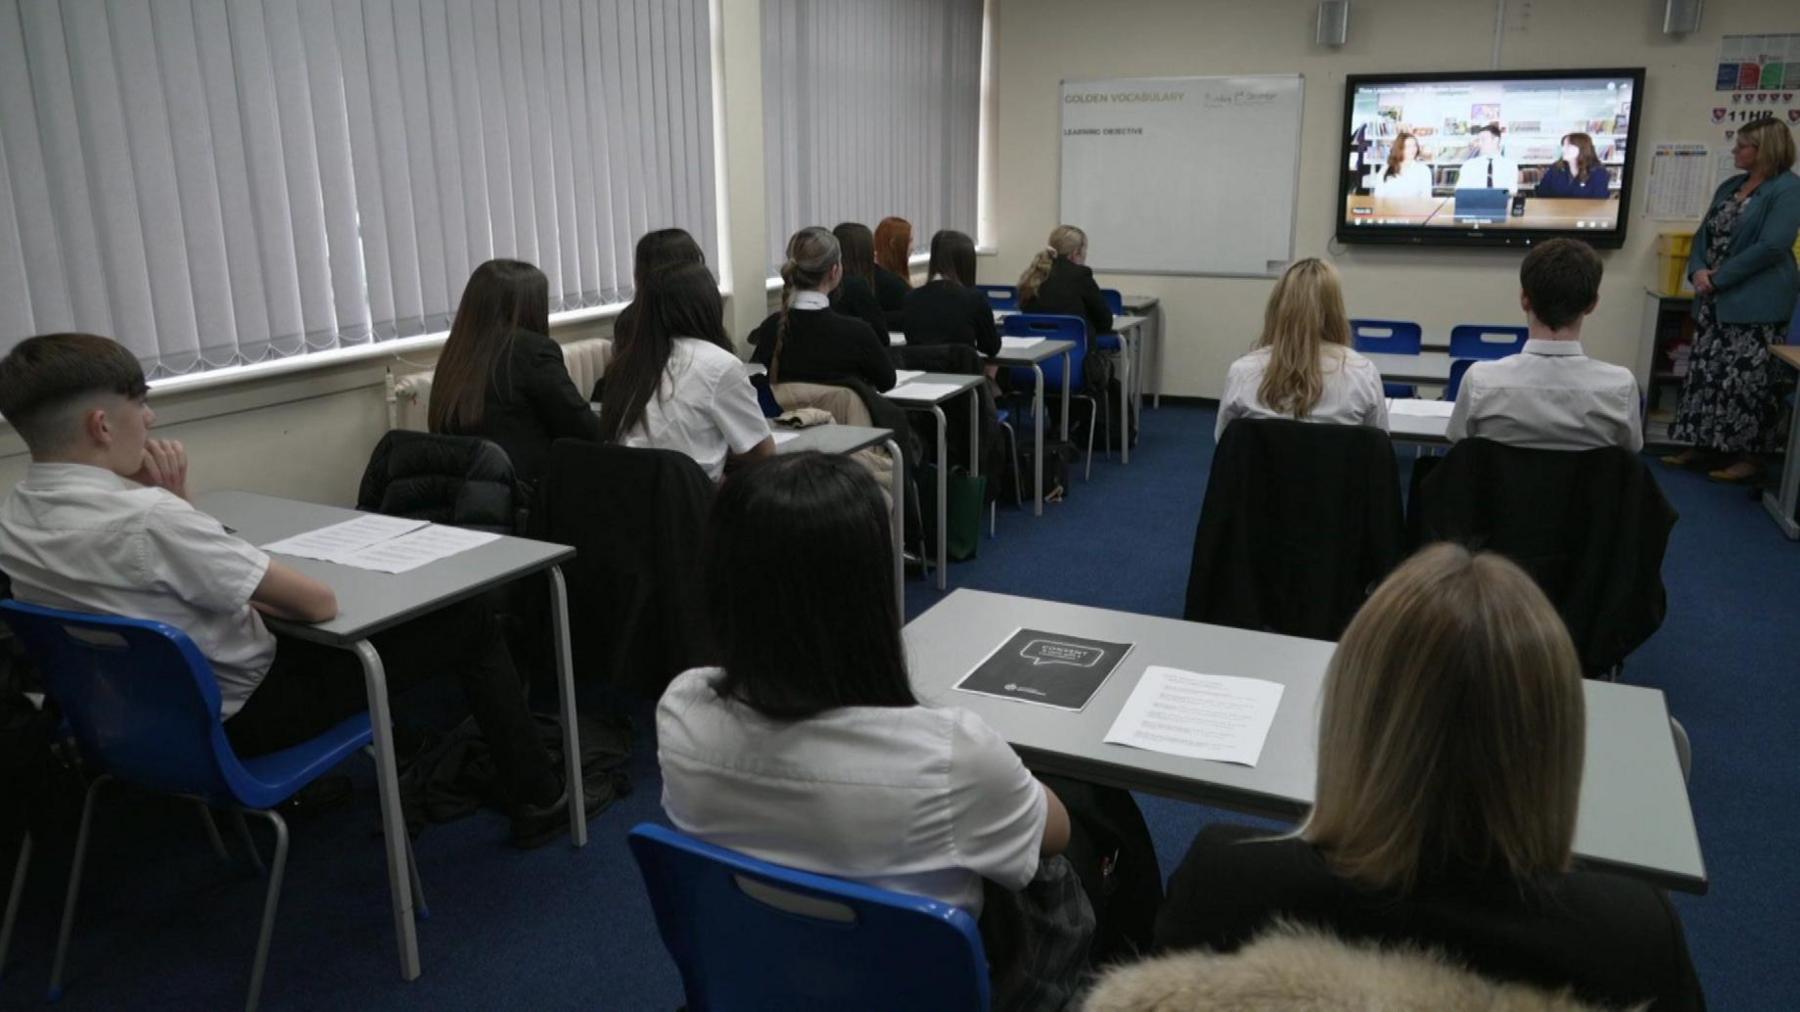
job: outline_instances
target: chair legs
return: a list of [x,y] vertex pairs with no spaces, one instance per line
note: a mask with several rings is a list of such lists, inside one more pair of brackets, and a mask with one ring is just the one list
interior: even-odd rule
[[229,853],[220,834],[210,808],[203,802],[195,800],[196,807],[207,833],[209,841],[215,854],[221,863],[228,863],[230,859]]
[[234,810],[235,821],[242,830],[245,843],[250,849],[258,868],[262,869],[262,864],[243,818],[245,814],[255,815],[269,820],[275,835],[275,853],[269,870],[264,906],[252,968],[246,1005],[247,1012],[253,1012],[258,1006],[288,853],[289,839],[285,821],[273,810]]
[[90,835],[94,805],[100,788],[113,778],[102,773],[89,787],[86,793],[75,846],[75,850],[53,962],[47,1001],[57,1002],[63,994],[62,977],[73,926],[74,914]]
[[259,877],[265,876],[268,872],[260,855],[259,850],[250,834],[249,829],[244,817],[247,810],[234,809],[231,813],[235,833],[249,855],[251,863]]
[[0,921],[0,977],[4,977],[10,946],[32,853],[33,839],[28,831],[22,839],[8,895],[3,917]]

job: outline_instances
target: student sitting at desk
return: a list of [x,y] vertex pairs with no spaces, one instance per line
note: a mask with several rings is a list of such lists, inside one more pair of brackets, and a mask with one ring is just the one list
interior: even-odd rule
[[839,243],[844,273],[842,281],[830,294],[832,308],[841,315],[863,320],[884,342],[892,328],[875,291],[876,275],[873,237],[867,226],[853,222],[841,223],[832,230]]
[[1578,1000],[1615,1007],[1651,1001],[1658,1010],[1700,1009],[1704,1002],[1677,915],[1660,888],[1620,875],[1571,869],[1586,727],[1580,662],[1561,617],[1529,576],[1505,558],[1443,543],[1421,551],[1382,583],[1348,626],[1326,670],[1319,713],[1316,800],[1306,822],[1291,835],[1221,824],[1202,829],[1170,883],[1156,928],[1159,948],[1236,950],[1279,919],[1333,931],[1347,940],[1432,947],[1484,975],[1553,989],[1572,988]]
[[[992,918],[984,917],[984,880],[1003,890],[1021,891],[1038,875],[1040,861],[1061,854],[1071,838],[1070,818],[1056,794],[1035,779],[1004,740],[975,714],[960,708],[921,705],[911,688],[892,579],[892,548],[887,507],[868,471],[844,457],[803,452],[756,464],[723,484],[705,536],[705,584],[722,666],[690,670],[673,680],[657,706],[656,725],[664,811],[676,827],[699,838],[778,864],[940,900],[981,918],[984,936],[994,941]],[[990,947],[997,979],[1008,973],[998,949]]]
[[912,252],[913,230],[911,223],[904,218],[889,216],[879,221],[874,234],[874,287],[879,302],[887,318],[889,331],[902,330],[904,297],[912,286],[910,259]]
[[1538,197],[1607,199],[1610,195],[1610,173],[1597,156],[1592,139],[1588,134],[1577,132],[1563,136],[1561,143],[1562,158],[1548,168],[1535,187],[1534,195]]
[[1337,271],[1328,262],[1308,257],[1290,265],[1269,296],[1263,330],[1252,351],[1231,364],[1215,424],[1215,441],[1235,418],[1282,418],[1388,428],[1386,403],[1381,376],[1373,363],[1350,347],[1351,332]]
[[1578,450],[1617,445],[1636,453],[1643,445],[1638,386],[1631,370],[1586,357],[1580,341],[1583,320],[1596,306],[1604,266],[1592,248],[1577,240],[1554,239],[1532,248],[1521,264],[1521,301],[1531,332],[1521,354],[1471,365],[1463,377],[1446,433],[1450,440],[1481,437],[1524,447],[1559,450]]
[[541,478],[551,442],[560,437],[597,438],[597,422],[587,400],[570,377],[559,345],[548,336],[548,282],[542,271],[530,263],[502,259],[485,262],[474,271],[464,291],[446,343],[436,365],[427,412],[430,432],[485,437],[507,452],[519,481],[529,489]]
[[930,246],[929,279],[926,284],[905,294],[903,318],[907,345],[959,344],[973,347],[984,356],[990,357],[1000,352],[1001,342],[992,307],[986,295],[974,287],[976,259],[973,241],[965,233],[944,229],[934,235]]
[[[675,227],[651,230],[641,236],[634,248],[633,279],[634,294],[644,288],[648,280],[670,269],[688,265],[706,266],[705,253],[687,230]],[[615,322],[615,332],[632,326],[636,310],[636,298],[620,312]],[[598,384],[591,399],[600,400]]]
[[790,240],[781,273],[784,284],[780,311],[770,315],[750,336],[754,360],[766,366],[771,386],[786,381],[834,384],[848,377],[860,379],[877,391],[890,390],[897,382],[885,335],[876,333],[863,321],[839,314],[830,308],[829,293],[842,282],[841,246],[835,236],[824,228],[813,226],[799,230]]
[[745,368],[724,331],[722,302],[715,279],[703,265],[689,264],[664,270],[646,279],[634,297],[629,325],[622,316],[614,332],[614,351],[604,379],[599,426],[601,440],[629,446],[678,450],[693,458],[715,482],[723,477],[727,463],[773,456],[774,443]]
[[[181,443],[147,438],[154,421],[141,368],[128,351],[109,339],[80,333],[28,338],[0,362],[0,410],[25,442],[33,462],[0,507],[0,564],[20,600],[45,606],[159,621],[184,631],[207,659],[218,684],[225,733],[240,756],[271,753],[321,734],[367,705],[362,665],[354,654],[270,633],[263,615],[299,622],[328,622],[339,609],[332,589],[243,541],[187,501],[188,460]],[[375,636],[392,694],[447,671],[455,672],[513,805],[512,840],[523,846],[541,845],[568,826],[566,793],[539,740],[497,619],[477,599],[432,613]]]

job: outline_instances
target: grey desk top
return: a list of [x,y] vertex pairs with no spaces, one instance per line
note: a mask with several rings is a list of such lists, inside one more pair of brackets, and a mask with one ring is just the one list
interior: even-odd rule
[[1022,350],[1003,349],[989,360],[995,363],[1006,365],[1030,365],[1039,363],[1062,354],[1073,349],[1075,345],[1072,341],[1049,339],[1042,339],[1039,344]]
[[828,424],[793,430],[774,427],[775,432],[796,432],[796,438],[777,443],[776,450],[778,454],[814,451],[830,454],[849,454],[880,444],[894,436],[890,429],[833,424]]
[[[315,560],[281,556],[281,562],[331,585],[339,604],[339,615],[329,622],[316,624],[269,620],[271,627],[298,638],[343,647],[425,613],[513,579],[574,558],[575,550],[566,546],[512,537],[502,538],[402,574],[388,574]],[[357,517],[358,511],[234,490],[222,490],[200,495],[194,504],[256,546]]]
[[[964,374],[947,374],[927,372],[898,385],[882,395],[890,401],[908,407],[926,407],[943,403],[961,396],[984,381],[984,377]],[[955,385],[957,389],[935,397],[919,397],[908,393],[907,387],[912,384]]]
[[[1263,815],[1296,819],[1310,806],[1313,797],[1318,697],[1332,643],[959,589],[905,627],[915,690],[925,703],[959,706],[976,712],[1008,740],[1032,768]],[[1586,681],[1588,730],[1584,778],[1575,849],[1583,863],[1629,873],[1689,892],[1704,892],[1708,881],[1661,691]],[[1147,666],[1153,664],[1281,682],[1285,691],[1257,767],[1202,761],[1106,743],[1102,740]],[[1136,644],[1081,714],[952,690],[955,684],[1019,626]]]
[[1364,354],[1377,368],[1385,382],[1409,382],[1442,383],[1448,381],[1451,365],[1451,357],[1445,352],[1424,352],[1417,356],[1374,353]]
[[1394,408],[1397,403],[1404,403],[1404,399],[1388,399],[1390,437],[1394,440],[1422,443],[1447,443],[1448,416],[1425,416],[1395,413]]
[[1160,302],[1157,296],[1147,295],[1121,294],[1121,300],[1125,308],[1134,312],[1139,312],[1153,308]]

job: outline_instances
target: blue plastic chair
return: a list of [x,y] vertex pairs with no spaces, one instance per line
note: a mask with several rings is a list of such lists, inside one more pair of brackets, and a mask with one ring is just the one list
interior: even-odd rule
[[767,863],[647,822],[632,829],[628,842],[643,875],[662,939],[682,974],[688,1012],[729,1012],[740,1009],[987,1010],[990,1000],[985,951],[974,919],[967,911],[935,900],[901,894]]
[[983,292],[988,299],[992,308],[998,311],[1013,311],[1019,308],[1018,292],[1016,286],[1006,285],[979,284],[974,287]]
[[1451,362],[1451,366],[1442,399],[1446,401],[1455,401],[1464,377],[1470,367],[1475,364],[1475,360],[1467,359],[1456,359]]
[[1488,360],[1500,359],[1522,351],[1529,335],[1528,328],[1521,326],[1462,324],[1452,328],[1448,355],[1453,359]]
[[[1001,335],[1032,337],[1073,342],[1069,360],[1071,401],[1086,401],[1090,411],[1084,480],[1091,478],[1091,469],[1094,431],[1102,417],[1100,403],[1091,395],[1079,392],[1086,388],[1085,363],[1087,351],[1087,322],[1077,316],[1020,313],[1003,318]],[[1063,359],[1058,356],[1038,363],[1043,373],[1046,408],[1054,393],[1063,389]],[[1013,389],[1027,391],[1035,389],[1035,376],[1030,368],[1014,367],[1009,371]],[[1104,418],[1111,420],[1109,392]]]
[[[1351,319],[1350,323],[1353,349],[1361,353],[1418,356],[1422,350],[1422,328],[1417,322],[1370,319]],[[1417,395],[1416,384],[1384,383],[1384,393],[1391,398],[1411,398]]]
[[[0,613],[40,667],[48,694],[58,702],[85,758],[106,770],[87,790],[51,976],[49,1000],[58,1000],[96,799],[101,786],[114,779],[153,791],[189,798],[233,813],[239,835],[260,873],[265,868],[242,818],[246,813],[266,818],[274,829],[275,843],[246,1005],[257,1006],[287,857],[288,837],[285,822],[273,809],[372,741],[370,716],[360,713],[311,740],[271,754],[240,760],[229,745],[220,716],[221,698],[210,664],[184,632],[162,623],[60,610],[8,600],[0,602]],[[422,919],[427,915],[409,843],[408,863],[415,904]],[[209,815],[206,823],[216,852],[225,853]]]

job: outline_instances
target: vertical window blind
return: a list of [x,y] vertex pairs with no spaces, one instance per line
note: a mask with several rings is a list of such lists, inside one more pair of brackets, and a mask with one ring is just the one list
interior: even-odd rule
[[628,299],[634,239],[650,227],[685,226],[716,259],[710,0],[0,0],[0,353],[31,334],[77,329],[113,336],[129,347],[156,376],[176,375],[446,330],[471,269],[501,255],[536,262],[549,277],[552,311],[574,310]]
[[800,227],[859,220],[872,228],[884,217],[895,214],[912,222],[916,246],[923,250],[934,230],[952,228],[974,234],[977,222],[978,150],[981,95],[983,0],[762,0],[765,163],[767,185],[769,276],[778,275],[788,237]]

